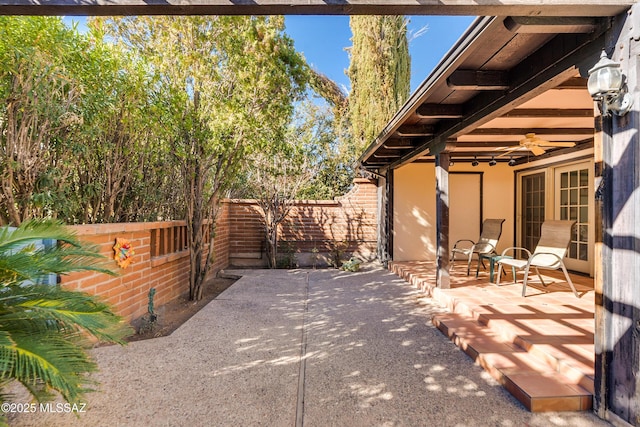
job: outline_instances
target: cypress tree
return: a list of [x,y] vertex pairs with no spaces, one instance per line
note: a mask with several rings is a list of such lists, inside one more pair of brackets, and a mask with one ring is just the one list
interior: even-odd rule
[[351,83],[351,92],[349,96],[349,117],[351,125],[351,132],[356,151],[360,152],[373,141],[390,119],[408,98],[410,89],[410,58],[408,50],[407,29],[407,19],[402,16],[352,16],[349,21],[352,32],[352,47],[350,53],[351,58],[348,73]]

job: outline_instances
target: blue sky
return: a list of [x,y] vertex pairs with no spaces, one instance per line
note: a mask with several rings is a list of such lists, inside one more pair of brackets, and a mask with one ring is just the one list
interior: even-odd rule
[[[349,58],[345,48],[351,46],[351,35],[348,16],[299,16],[286,16],[286,31],[295,43],[296,49],[304,54],[308,62],[315,68],[342,86],[348,89],[349,81],[345,74],[349,64]],[[426,25],[426,31],[418,37],[410,40],[411,70],[411,91],[414,91],[472,22],[475,17],[429,16],[410,16],[408,28],[410,34],[414,34]]]
[[[345,48],[351,46],[351,35],[348,16],[298,16],[286,16],[286,31],[294,41],[297,50],[303,53],[309,63],[316,69],[329,77],[348,90],[349,82],[345,72],[349,64],[349,58]],[[414,34],[422,28],[426,27],[426,31],[421,36],[410,39],[411,71],[411,91],[414,91],[433,69],[473,20],[475,17],[445,16],[410,16],[408,29],[410,34]],[[70,24],[72,20],[79,21],[79,31],[83,30],[85,18],[81,17],[66,17],[64,21]]]

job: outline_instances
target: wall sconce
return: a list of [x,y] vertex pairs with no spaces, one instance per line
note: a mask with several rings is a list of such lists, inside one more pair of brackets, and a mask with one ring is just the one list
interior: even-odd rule
[[620,68],[620,64],[613,61],[608,58],[605,51],[603,50],[599,61],[588,72],[589,76],[588,81],[588,90],[594,100],[599,102],[601,112],[605,117],[612,112],[616,115],[621,116],[625,115],[631,108],[633,103],[633,99],[624,86],[624,78]]
[[494,157],[492,157],[488,164],[490,165],[488,166],[494,166],[498,163],[497,162]]
[[474,157],[474,159],[471,163],[472,166],[475,167],[479,165],[479,163],[476,157]]

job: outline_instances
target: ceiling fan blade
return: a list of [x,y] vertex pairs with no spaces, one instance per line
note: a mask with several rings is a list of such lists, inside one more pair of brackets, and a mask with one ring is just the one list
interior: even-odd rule
[[536,145],[531,145],[528,147],[531,152],[536,156],[543,154],[547,151]]
[[520,148],[522,147],[514,147],[516,148],[512,148],[494,157],[495,159],[500,158],[509,155],[514,152],[523,150]]
[[553,142],[540,140],[535,144],[542,147],[574,147],[576,143],[572,142]]

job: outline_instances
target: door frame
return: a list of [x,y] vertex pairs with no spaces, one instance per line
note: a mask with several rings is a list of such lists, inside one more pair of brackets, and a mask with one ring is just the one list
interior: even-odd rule
[[594,221],[595,217],[594,188],[594,161],[591,159],[564,164],[553,167],[553,173],[550,173],[554,192],[553,213],[553,219],[560,219],[560,184],[557,180],[560,173],[571,170],[586,169],[588,172],[588,189],[587,222],[588,226],[587,245],[587,261],[579,261],[566,257],[564,261],[567,269],[582,272],[592,277],[594,273],[594,269],[595,225]]
[[[522,205],[522,177],[529,175],[541,173],[545,173],[545,212],[544,216],[545,220],[550,220],[559,219],[559,192],[556,185],[556,171],[573,167],[577,168],[583,165],[588,169],[590,174],[589,181],[589,201],[588,214],[589,218],[588,241],[588,271],[583,272],[593,277],[595,262],[594,258],[595,236],[595,206],[593,194],[594,188],[594,163],[593,156],[591,155],[586,157],[582,157],[573,161],[558,162],[529,169],[524,169],[516,172],[515,222],[514,220],[516,246],[522,246],[522,222],[523,218]],[[575,271],[571,267],[567,266],[568,269]]]

